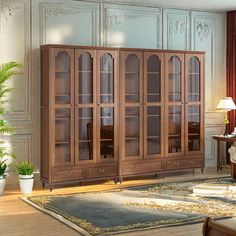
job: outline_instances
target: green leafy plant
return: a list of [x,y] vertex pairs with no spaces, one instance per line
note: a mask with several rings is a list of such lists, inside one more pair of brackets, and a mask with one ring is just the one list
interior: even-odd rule
[[[7,134],[7,135],[12,134],[13,134],[13,129],[3,117],[6,114],[7,110],[6,106],[9,102],[9,100],[7,96],[9,92],[13,90],[13,88],[9,87],[8,81],[18,74],[20,74],[21,73],[15,69],[19,69],[22,65],[22,64],[12,61],[4,64],[0,67],[0,159],[0,163],[4,163],[4,167],[8,165],[6,163],[4,160],[9,157],[15,157],[15,155],[7,150],[4,146],[4,142],[1,138],[1,136]],[[7,171],[5,170],[4,174]]]
[[7,161],[5,160],[1,161],[0,162],[0,176],[4,176],[6,174],[7,168],[7,164],[5,162]]
[[21,175],[32,175],[34,171],[35,168],[33,164],[27,161],[24,161],[17,163],[15,167],[17,173]]

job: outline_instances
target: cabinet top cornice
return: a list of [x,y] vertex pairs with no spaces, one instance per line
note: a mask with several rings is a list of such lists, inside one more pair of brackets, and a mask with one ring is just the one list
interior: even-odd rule
[[41,49],[54,48],[59,48],[78,49],[84,49],[103,50],[107,50],[112,51],[110,50],[119,51],[137,51],[154,52],[175,53],[190,53],[199,54],[203,54],[206,52],[202,51],[198,51],[182,50],[175,50],[171,49],[171,50],[166,49],[150,48],[132,48],[114,47],[95,46],[84,46],[80,45],[54,44],[45,44],[40,46]]

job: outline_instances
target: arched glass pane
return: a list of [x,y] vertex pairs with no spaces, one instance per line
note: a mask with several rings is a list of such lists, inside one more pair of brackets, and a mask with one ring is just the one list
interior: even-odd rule
[[181,92],[182,94],[181,87],[181,62],[178,56],[172,56],[169,62],[169,67],[168,84],[169,84],[168,91],[169,89],[168,94],[169,102],[177,102],[181,101]]
[[70,75],[70,59],[69,55],[65,52],[61,52],[56,56],[55,61],[55,103],[58,104],[69,104],[70,102]]
[[114,101],[114,61],[111,55],[107,53],[103,55],[100,60],[100,103],[113,103]]
[[192,102],[196,101],[200,101],[200,66],[200,62],[198,58],[196,57],[191,57],[188,63],[188,101]]
[[79,103],[93,103],[93,59],[92,59],[90,54],[88,53],[83,53],[79,58],[79,75],[78,92],[79,90],[78,99]]
[[147,102],[160,102],[161,100],[161,69],[160,71],[161,66],[161,62],[157,56],[155,55],[153,55],[148,59],[147,64]]
[[126,69],[125,74],[125,98],[126,102],[139,102],[140,98],[139,83],[139,76],[140,70],[139,66],[139,61],[137,56],[133,54],[130,54],[125,61],[125,65]]

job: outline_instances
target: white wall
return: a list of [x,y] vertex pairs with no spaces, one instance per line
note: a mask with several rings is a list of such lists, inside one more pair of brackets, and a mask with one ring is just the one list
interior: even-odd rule
[[6,137],[12,145],[18,160],[33,160],[38,167],[40,161],[39,154],[39,109],[40,103],[39,94],[40,90],[39,57],[39,44],[51,43],[91,45],[133,47],[171,49],[196,50],[206,51],[206,68],[205,87],[206,103],[205,107],[206,113],[206,166],[216,166],[215,143],[210,136],[222,133],[222,114],[215,111],[216,104],[221,97],[225,96],[226,77],[225,72],[225,13],[187,10],[145,6],[145,0],[142,6],[136,6],[117,4],[109,4],[81,1],[59,0],[55,1],[33,0],[1,0],[0,5],[0,29],[1,33],[0,40],[0,63],[12,60],[16,60],[24,63],[25,75],[14,83],[16,91],[12,96],[12,102],[11,111],[7,117],[15,127],[16,134],[12,137]]

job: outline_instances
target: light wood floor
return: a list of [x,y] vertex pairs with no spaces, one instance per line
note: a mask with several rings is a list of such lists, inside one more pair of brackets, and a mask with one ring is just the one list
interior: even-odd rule
[[[5,190],[4,195],[0,196],[0,235],[9,236],[61,236],[59,235],[68,236],[78,236],[80,234],[48,215],[39,211],[18,198],[24,196],[20,193],[16,176],[10,176],[7,180],[6,190]],[[112,189],[130,186],[134,186],[147,184],[173,181],[180,180],[195,179],[209,177],[220,176],[229,174],[229,169],[224,168],[222,172],[217,173],[214,169],[206,169],[203,176],[197,169],[194,175],[189,171],[170,173],[166,176],[164,180],[160,177],[138,178],[130,180],[126,180],[121,184],[116,185],[111,181],[91,183],[87,183],[83,186],[77,187],[68,187],[55,189],[51,192],[47,189],[42,189],[36,176],[36,179],[33,194],[31,195],[48,194],[46,195],[77,193]],[[184,235],[198,236],[202,235],[201,232],[202,224],[191,224],[186,226],[171,227],[126,233],[121,235],[132,236],[150,235],[165,236],[169,235],[174,236],[186,236]],[[236,229],[236,218],[224,220],[219,221]]]

